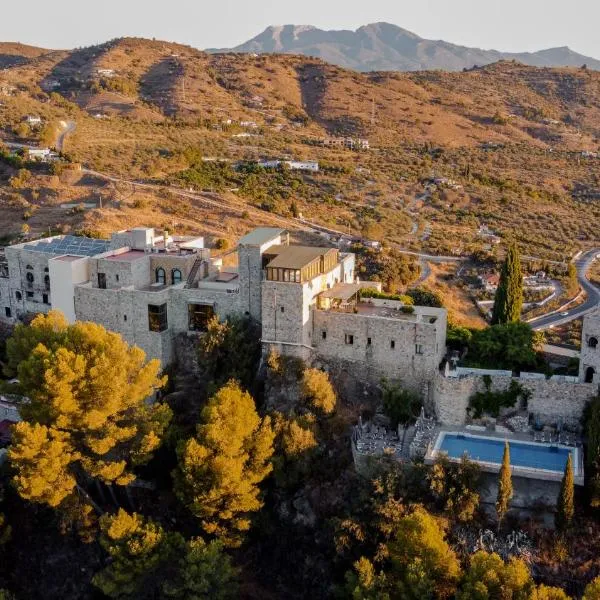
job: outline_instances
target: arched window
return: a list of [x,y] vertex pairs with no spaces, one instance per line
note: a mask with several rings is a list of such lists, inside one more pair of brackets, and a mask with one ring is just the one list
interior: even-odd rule
[[594,368],[592,367],[588,367],[585,372],[585,383],[593,383],[593,381],[595,374],[596,373]]
[[20,291],[16,291],[15,295],[18,302],[22,300],[22,293]]
[[44,270],[45,273],[48,273],[49,272],[49,268],[47,266]]
[[598,345],[598,339],[595,337],[590,337],[588,341],[588,346],[591,348],[595,349]]
[[31,272],[27,272],[26,274],[26,278],[27,282],[31,284],[32,283],[34,282],[34,274]]
[[46,290],[50,290],[50,279],[49,275],[45,275],[44,277],[44,281]]
[[176,285],[182,282],[182,274],[181,270],[177,269],[173,269],[171,273],[172,283],[174,285]]
[[159,283],[165,285],[166,283],[166,275],[165,270],[161,267],[160,267],[156,269],[156,283]]
[[33,270],[33,267],[32,266],[28,264],[26,267],[26,270]]

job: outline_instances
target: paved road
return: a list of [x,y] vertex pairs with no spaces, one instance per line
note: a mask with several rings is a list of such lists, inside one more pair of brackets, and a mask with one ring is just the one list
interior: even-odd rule
[[585,302],[575,308],[568,310],[568,315],[562,315],[561,312],[542,316],[528,322],[535,330],[544,330],[556,326],[565,324],[581,317],[597,308],[600,304],[600,289],[590,282],[587,278],[587,273],[592,264],[600,254],[600,248],[596,248],[581,255],[575,262],[577,269],[579,283],[587,295]]
[[58,152],[63,152],[66,137],[75,130],[77,124],[73,121],[61,121],[61,129],[57,139],[55,147]]

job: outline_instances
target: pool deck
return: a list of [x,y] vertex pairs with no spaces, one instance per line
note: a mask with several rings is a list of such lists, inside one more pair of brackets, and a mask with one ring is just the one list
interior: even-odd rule
[[[426,464],[432,465],[439,456],[447,454],[440,449],[445,434],[460,434],[466,437],[489,438],[502,441],[507,440],[535,445],[556,446],[572,451],[573,457],[574,484],[584,486],[584,476],[583,453],[580,447],[538,442],[534,442],[530,433],[514,432],[481,431],[458,427],[440,427],[434,435],[434,442],[428,448],[424,459]],[[564,473],[545,469],[511,465],[511,471],[514,476],[547,481],[562,481]],[[484,472],[495,473],[500,472],[501,464],[477,460],[473,460]],[[460,458],[448,456],[449,461],[460,462]]]

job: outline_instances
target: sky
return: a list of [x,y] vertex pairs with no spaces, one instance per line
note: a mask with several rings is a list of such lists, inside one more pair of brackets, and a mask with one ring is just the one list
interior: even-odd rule
[[286,0],[105,0],[101,2],[86,0],[30,0],[26,2],[12,2],[0,0],[0,41],[17,41],[47,48],[71,48],[103,42],[120,36],[138,36],[188,44],[198,48],[232,47],[250,39],[270,25],[295,24],[309,24],[326,29],[354,29],[365,24],[381,21],[393,23],[429,39],[442,39],[457,44],[504,51],[532,51],[555,46],[568,46],[578,52],[600,59],[600,0],[301,0],[297,2]]

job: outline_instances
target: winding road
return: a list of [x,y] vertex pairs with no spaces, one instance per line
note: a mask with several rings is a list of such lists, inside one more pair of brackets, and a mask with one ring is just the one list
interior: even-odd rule
[[533,319],[529,323],[534,330],[544,330],[573,321],[598,308],[600,304],[600,289],[587,279],[587,273],[594,261],[600,257],[600,248],[596,248],[581,255],[575,262],[578,278],[580,285],[587,295],[585,302],[572,309],[565,315],[563,311],[559,311]]

